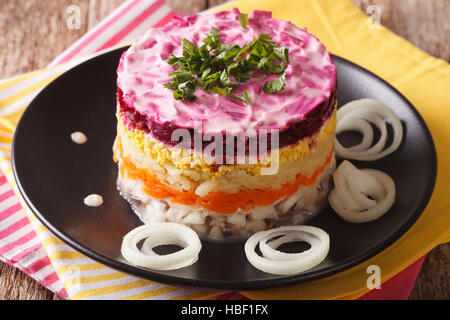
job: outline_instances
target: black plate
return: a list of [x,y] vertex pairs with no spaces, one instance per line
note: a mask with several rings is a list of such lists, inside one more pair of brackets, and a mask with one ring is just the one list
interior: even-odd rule
[[[330,234],[331,245],[329,254],[325,261],[310,271],[292,276],[277,276],[258,271],[248,263],[243,248],[244,243],[224,244],[204,241],[198,262],[189,267],[173,271],[152,271],[130,265],[120,256],[121,238],[128,232],[141,224],[126,201],[122,199],[116,188],[117,167],[112,158],[112,146],[116,132],[115,110],[116,106],[116,68],[123,49],[119,49],[87,61],[62,75],[43,90],[25,111],[16,130],[13,143],[13,166],[18,185],[27,203],[43,224],[74,249],[99,262],[121,271],[147,279],[173,285],[228,290],[252,290],[297,283],[323,277],[343,270],[362,262],[380,252],[400,237],[413,224],[423,211],[432,193],[436,176],[436,155],[433,141],[424,121],[412,105],[397,91],[384,81],[367,71],[339,57],[333,57],[338,70],[339,96],[339,106],[351,100],[368,97],[380,100],[392,108],[402,120],[405,133],[403,143],[396,152],[376,162],[353,162],[359,167],[370,167],[384,171],[394,179],[397,189],[397,200],[390,212],[376,221],[363,224],[353,224],[343,221],[329,207],[307,224],[322,228]],[[83,198],[92,193],[98,193],[104,197],[105,203],[101,207],[91,208],[83,205]],[[75,145],[70,138],[70,133],[80,130],[85,133],[89,140],[85,145]]]

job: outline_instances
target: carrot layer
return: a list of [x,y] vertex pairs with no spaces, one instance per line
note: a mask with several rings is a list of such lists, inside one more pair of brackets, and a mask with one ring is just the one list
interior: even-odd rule
[[164,198],[168,198],[173,202],[192,206],[197,205],[214,212],[225,214],[233,214],[240,208],[248,212],[255,206],[268,206],[283,197],[288,197],[295,193],[300,185],[310,185],[314,183],[319,175],[323,172],[326,166],[330,163],[333,151],[331,151],[323,165],[316,169],[312,176],[308,177],[298,174],[294,183],[282,185],[281,189],[273,190],[268,188],[240,191],[236,193],[226,193],[222,191],[211,192],[207,195],[203,197],[196,195],[194,191],[177,190],[162,183],[156,175],[149,173],[147,169],[142,169],[137,167],[128,159],[122,156],[122,149],[119,139],[115,149],[114,159],[116,163],[119,158],[116,153],[118,152],[122,161],[120,168],[120,173],[122,177],[128,177],[129,179],[142,181],[144,184],[143,191],[152,197],[160,199]]

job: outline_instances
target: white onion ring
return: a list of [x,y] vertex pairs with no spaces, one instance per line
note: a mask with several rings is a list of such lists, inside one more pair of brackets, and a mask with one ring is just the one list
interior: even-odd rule
[[[336,134],[345,131],[357,131],[363,134],[363,139],[360,144],[347,148],[341,145],[337,138],[335,140],[335,150],[337,155],[342,158],[369,161],[377,160],[395,151],[400,145],[403,138],[403,130],[401,122],[394,112],[382,103],[372,99],[362,99],[349,102],[338,110],[337,115]],[[388,136],[387,131],[386,122],[390,123],[393,127],[394,133],[392,144],[384,150]],[[370,147],[373,141],[373,130],[369,123],[373,123],[380,131],[381,135],[379,140],[374,146]]]
[[[339,216],[348,222],[357,223],[369,222],[379,218],[389,210],[395,201],[395,184],[391,177],[381,171],[370,169],[366,169],[360,170],[348,161],[346,159],[339,167],[334,174],[334,179],[335,187],[331,192],[328,198],[330,204]],[[372,200],[368,196],[373,198]]]
[[[190,265],[194,263],[198,260],[198,255],[201,249],[201,243],[197,233],[190,228],[180,224],[165,222],[160,222],[143,225],[129,232],[124,238],[122,244],[121,253],[126,260],[134,265],[157,270],[172,270],[182,268]],[[160,255],[154,252],[153,248],[160,245],[177,245],[184,248],[176,252],[165,255]],[[137,244],[145,239],[141,250],[138,249]]]
[[[253,234],[247,241],[245,245],[245,252],[248,260],[255,268],[268,273],[279,275],[287,275],[296,274],[311,269],[323,261],[327,256],[329,249],[329,235],[321,229],[315,227],[302,225],[300,226],[286,226]],[[277,247],[284,243],[300,240],[308,242],[311,246],[308,250],[298,253],[286,253],[276,250]],[[263,255],[261,258],[255,251],[256,247],[258,244]],[[282,236],[270,242],[267,241],[278,236]]]

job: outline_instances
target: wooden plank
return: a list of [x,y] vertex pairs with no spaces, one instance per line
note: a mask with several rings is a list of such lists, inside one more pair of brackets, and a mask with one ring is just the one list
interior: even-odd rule
[[21,271],[6,264],[0,262],[0,300],[54,300],[52,299],[60,300],[60,298]]
[[124,0],[89,0],[88,3],[87,24],[87,28],[90,29],[96,25],[100,22],[110,13],[124,2]]
[[379,6],[381,9],[381,23],[397,34],[411,42],[415,45],[433,56],[441,58],[449,62],[450,60],[450,4],[448,0],[430,0],[426,1],[418,0],[405,0],[401,1],[395,0],[351,0],[366,13],[369,6]]
[[[0,30],[3,30],[0,39],[0,79],[3,78],[45,67],[56,56],[80,37],[87,31],[87,23],[88,1],[84,0],[65,0],[51,1],[39,0],[21,1],[0,0],[0,12],[5,13],[0,15]],[[80,29],[68,30],[66,23],[67,16],[66,11],[70,5],[76,5],[80,7],[81,11],[81,24]]]
[[166,0],[167,4],[171,6],[172,8],[178,12],[186,14],[192,14],[197,13],[204,10],[208,8],[208,0]]
[[410,295],[409,299],[414,300],[427,300],[431,299],[448,300],[450,299],[450,269],[449,265],[450,261],[450,244],[445,244],[439,246],[430,252],[425,260],[416,282]]

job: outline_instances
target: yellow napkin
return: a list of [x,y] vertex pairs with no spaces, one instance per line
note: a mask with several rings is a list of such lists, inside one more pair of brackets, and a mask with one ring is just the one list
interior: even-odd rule
[[436,145],[438,157],[438,175],[434,194],[424,213],[408,232],[386,250],[369,260],[348,270],[326,278],[297,285],[261,291],[243,292],[247,297],[254,299],[346,299],[357,298],[369,291],[366,285],[369,275],[366,271],[369,265],[379,265],[383,283],[441,243],[450,242],[450,198],[447,193],[450,188],[450,130],[445,116],[450,114],[450,65],[444,61],[430,56],[394,34],[384,27],[374,28],[368,17],[348,0],[243,0],[230,3],[222,10],[227,10],[233,7],[239,8],[241,12],[249,12],[255,9],[272,11],[273,17],[290,21],[299,27],[306,27],[308,31],[318,37],[332,53],[347,59],[369,70],[387,81],[407,97],[419,111],[429,127]]

